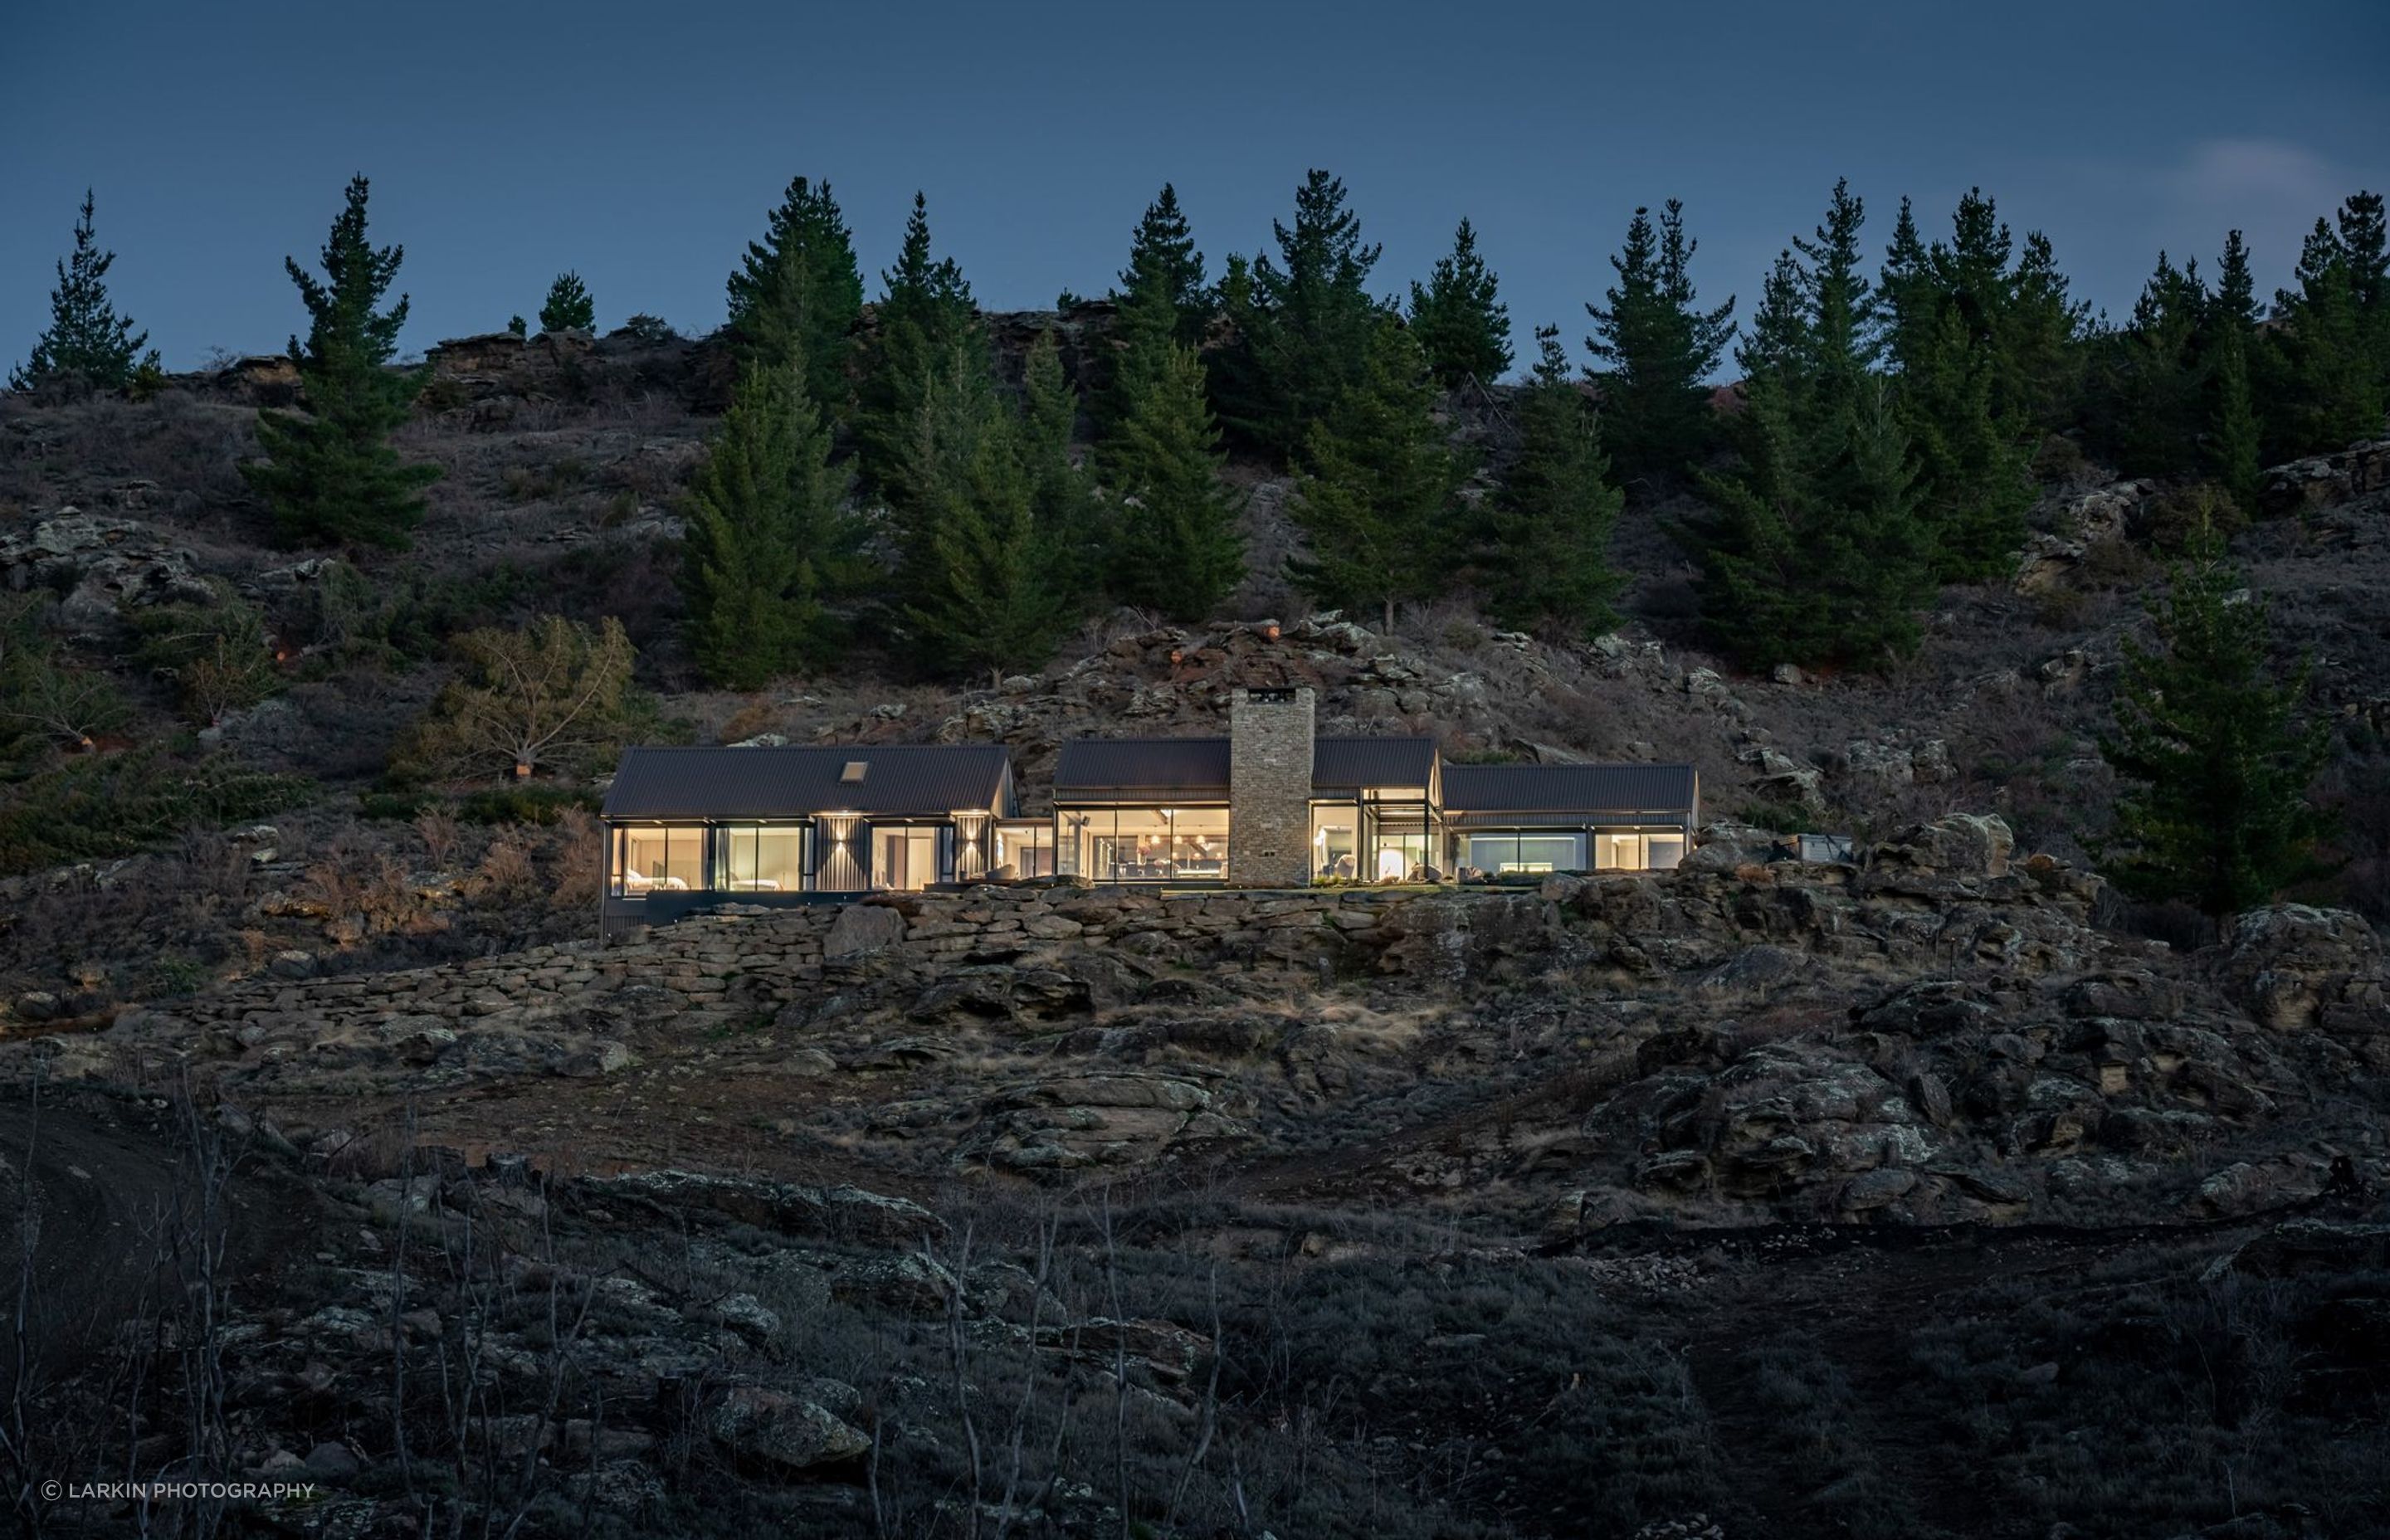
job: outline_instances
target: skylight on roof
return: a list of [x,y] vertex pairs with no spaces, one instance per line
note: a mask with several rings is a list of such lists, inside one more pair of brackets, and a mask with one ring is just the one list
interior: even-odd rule
[[850,785],[860,784],[865,780],[868,763],[865,761],[849,761],[844,764],[840,777],[841,784]]

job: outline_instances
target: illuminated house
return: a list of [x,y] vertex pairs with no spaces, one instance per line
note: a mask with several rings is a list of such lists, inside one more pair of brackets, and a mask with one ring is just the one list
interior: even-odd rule
[[1699,815],[1698,775],[1686,764],[1446,764],[1431,737],[1316,737],[1312,689],[1238,689],[1227,736],[1070,740],[1060,746],[1050,817],[1019,817],[1009,751],[997,745],[628,750],[602,810],[607,841],[606,928],[657,922],[723,903],[790,904],[945,885],[1060,877],[1107,884],[1291,887],[1319,882],[1407,882],[1673,867],[1686,855]]

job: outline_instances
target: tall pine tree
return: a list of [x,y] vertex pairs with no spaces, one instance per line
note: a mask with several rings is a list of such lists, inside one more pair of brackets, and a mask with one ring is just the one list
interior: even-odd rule
[[2270,672],[2266,603],[2249,596],[2212,528],[2202,528],[2174,570],[2168,594],[2151,607],[2158,648],[2128,642],[2114,731],[2101,739],[2101,753],[2129,787],[2117,802],[2114,832],[2101,853],[2110,873],[2127,892],[2145,900],[2186,902],[2220,919],[2270,901],[2293,881],[2319,872],[2318,843],[2326,828],[2307,796],[2331,751],[2328,726],[2305,719],[2308,665],[2281,682]]
[[1592,406],[1566,357],[1556,326],[1537,328],[1539,358],[1531,380],[1517,401],[1521,447],[1488,504],[1480,567],[1485,579],[1488,608],[1504,624],[1578,637],[1602,633],[1616,622],[1611,602],[1624,584],[1608,559],[1611,536],[1624,496],[1612,483]]
[[1471,222],[1464,217],[1456,230],[1453,250],[1435,263],[1428,285],[1411,284],[1409,324],[1439,384],[1448,391],[1470,379],[1491,385],[1510,366],[1512,356],[1508,309],[1497,298],[1497,279],[1478,253]]
[[1117,503],[1106,571],[1108,592],[1119,602],[1160,612],[1173,621],[1196,622],[1208,618],[1244,578],[1244,545],[1238,527],[1239,500],[1220,478],[1226,458],[1206,397],[1202,365],[1191,348],[1166,341],[1160,366],[1139,368],[1116,420],[1098,445],[1098,464],[1104,482]]
[[1747,667],[1786,662],[1876,667],[1913,650],[1920,637],[1918,612],[1931,596],[1931,551],[1911,483],[1909,447],[1872,366],[1878,352],[1875,296],[1860,268],[1861,201],[1838,182],[1823,225],[1780,258],[1739,358],[1747,374],[1748,403],[1739,426],[1741,464],[1734,475],[1702,478],[1714,512],[1678,533],[1702,564],[1702,612],[1710,630]]
[[1979,581],[2007,575],[2024,538],[2025,515],[2035,496],[2026,445],[2037,430],[2000,400],[2003,341],[2017,281],[2010,266],[2012,240],[1990,200],[1976,189],[1960,200],[1950,242],[1926,246],[1918,235],[1910,204],[1904,199],[1880,286],[1887,352],[1894,366],[1895,412],[1917,456],[1920,514],[1931,527],[1935,575],[1945,582]]
[[58,284],[50,293],[51,324],[37,339],[26,364],[10,371],[9,388],[28,391],[117,391],[130,385],[137,366],[156,370],[160,359],[154,351],[143,355],[148,334],[135,331],[133,320],[115,312],[105,280],[116,253],[97,249],[94,225],[95,198],[88,189],[73,232],[73,252],[57,263]]
[[1128,264],[1121,273],[1111,297],[1124,314],[1145,311],[1150,301],[1151,314],[1168,315],[1170,339],[1187,346],[1199,345],[1212,315],[1213,294],[1205,277],[1205,263],[1171,184],[1165,182],[1154,201],[1147,207],[1133,234]]
[[2383,432],[2385,407],[2390,407],[2390,254],[2384,250],[2384,199],[2361,192],[2344,201],[2335,223],[2319,217],[2305,242],[2295,272],[2296,289],[2277,293],[2286,388],[2277,417],[2281,452],[2293,456],[2326,452]]
[[1346,192],[1341,179],[1316,168],[1297,191],[1294,224],[1274,223],[1278,257],[1264,253],[1246,263],[1232,258],[1222,289],[1222,308],[1235,337],[1213,364],[1212,381],[1220,419],[1233,431],[1276,456],[1287,456],[1302,444],[1310,430],[1368,375],[1385,307],[1366,287],[1381,250],[1362,240],[1359,220],[1345,205]]
[[286,542],[338,541],[403,547],[424,508],[420,489],[440,478],[438,467],[404,464],[387,438],[405,418],[421,382],[420,371],[390,369],[409,304],[404,293],[388,310],[378,309],[404,258],[403,247],[373,248],[367,237],[368,180],[358,174],[347,186],[344,206],[320,255],[326,278],[320,281],[289,258],[285,266],[311,316],[307,340],[289,341],[306,417],[262,410],[256,430],[266,458],[241,466],[243,475],[269,504],[278,538]]
[[1606,291],[1608,308],[1586,305],[1595,327],[1586,345],[1604,367],[1598,369],[1603,439],[1622,478],[1632,481],[1681,475],[1707,454],[1713,438],[1708,381],[1734,334],[1734,298],[1711,311],[1701,311],[1689,268],[1698,244],[1685,233],[1682,202],[1670,199],[1656,224],[1646,207],[1636,209],[1623,250],[1610,259],[1617,279]]
[[2195,259],[2178,267],[2162,251],[2125,327],[2100,340],[2102,363],[2097,446],[2129,475],[2193,476],[2203,468],[2199,440],[2206,425],[2208,381],[2202,350],[2211,302]]
[[1073,456],[1080,400],[1067,379],[1053,329],[1045,328],[1033,342],[1024,361],[1021,449],[1035,514],[1053,548],[1055,589],[1064,597],[1073,620],[1086,613],[1100,590],[1108,545],[1091,477]]
[[843,411],[848,401],[850,339],[862,309],[864,289],[851,237],[827,180],[816,185],[801,175],[791,180],[779,206],[770,212],[764,240],[750,243],[739,268],[727,279],[728,332],[739,358],[769,367],[791,363],[803,370],[807,396],[833,417]]
[[1204,277],[1204,263],[1172,186],[1165,183],[1155,201],[1148,206],[1133,235],[1128,264],[1111,295],[1115,306],[1109,376],[1094,402],[1099,428],[1110,429],[1151,388],[1150,377],[1167,367],[1171,346],[1199,347],[1214,313],[1214,295]]
[[829,431],[804,392],[802,370],[791,361],[776,366],[749,364],[687,494],[682,588],[688,607],[688,645],[702,673],[715,685],[739,689],[758,689],[779,674],[819,667],[836,655],[844,630],[831,604],[855,591],[865,574],[861,527],[845,507],[848,478],[829,465]]
[[1298,463],[1301,472],[1290,510],[1307,539],[1308,554],[1288,562],[1291,581],[1318,601],[1335,608],[1378,610],[1391,633],[1399,602],[1428,597],[1444,587],[1453,565],[1456,507],[1462,469],[1433,417],[1435,396],[1424,359],[1409,332],[1391,316],[1380,315],[1371,333],[1361,379],[1307,434]]
[[2242,231],[2229,231],[2219,268],[2217,286],[2208,306],[2205,347],[2209,403],[2206,414],[2205,458],[2208,476],[2232,496],[2245,515],[2255,516],[2262,458],[2261,431],[2254,382],[2255,354],[2261,344],[2253,274]]
[[919,500],[924,490],[908,482],[923,406],[936,379],[957,365],[985,379],[989,367],[985,341],[969,285],[953,259],[934,256],[923,194],[917,193],[896,264],[882,274],[883,292],[865,350],[854,421],[862,481],[897,507]]
[[1059,574],[1058,540],[1041,522],[1022,427],[988,387],[983,368],[969,348],[957,344],[928,380],[917,414],[913,462],[907,475],[906,559],[898,578],[899,625],[920,664],[938,673],[963,674],[1035,667],[1047,660],[1077,617]]

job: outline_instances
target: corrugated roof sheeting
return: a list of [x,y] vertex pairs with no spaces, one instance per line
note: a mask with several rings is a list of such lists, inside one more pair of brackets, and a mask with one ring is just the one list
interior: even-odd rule
[[1545,813],[1680,814],[1694,810],[1699,779],[1690,764],[1542,764],[1470,765],[1447,764],[1443,768],[1444,808],[1453,815]]
[[1315,739],[1313,782],[1315,789],[1346,790],[1371,788],[1424,788],[1432,786],[1439,751],[1436,739],[1427,737],[1324,737]]
[[1112,801],[1124,792],[1168,792],[1184,796],[1200,793],[1225,801],[1229,789],[1229,741],[1227,738],[1184,738],[1066,740],[1060,747],[1054,776],[1054,796],[1058,802],[1092,799]]
[[[603,807],[610,819],[797,817],[846,809],[870,815],[936,815],[957,810],[994,807],[1009,781],[1009,751],[1000,745],[829,746],[737,748],[633,748],[624,752]],[[866,767],[860,781],[842,781],[847,766],[859,762]]]

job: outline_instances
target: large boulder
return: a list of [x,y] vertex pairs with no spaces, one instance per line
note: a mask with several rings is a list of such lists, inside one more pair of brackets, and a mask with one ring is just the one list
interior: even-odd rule
[[2260,491],[2261,507],[2268,515],[2276,517],[2337,506],[2390,487],[2390,439],[2360,443],[2336,453],[2292,462],[2266,471]]
[[2015,836],[2004,820],[1994,815],[1953,814],[1931,823],[1908,828],[1875,848],[1874,859],[1877,864],[1896,865],[1960,879],[1990,879],[2007,876]]
[[2351,912],[2281,904],[2248,912],[2236,920],[2231,946],[2220,968],[2225,987],[2268,1029],[2287,1033],[2319,1028],[2332,1034],[2377,1046],[2390,1041],[2390,974],[2381,940],[2362,918]]
[[877,951],[905,940],[907,925],[904,915],[893,907],[864,903],[846,905],[834,919],[824,941],[825,957],[840,957]]
[[2125,537],[2156,484],[2146,481],[2124,481],[2080,494],[2058,510],[2052,529],[2029,534],[2012,582],[2019,593],[2046,593],[2064,585],[2095,547]]
[[709,1428],[715,1440],[734,1456],[785,1472],[796,1472],[860,1456],[871,1447],[869,1438],[812,1399],[761,1386],[739,1386],[729,1389],[713,1409]]
[[61,616],[71,624],[93,628],[111,621],[122,607],[177,602],[205,605],[216,595],[196,570],[193,553],[173,545],[153,526],[135,520],[85,515],[71,506],[34,526],[30,534],[0,536],[0,573],[12,590],[42,587],[62,592]]

